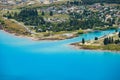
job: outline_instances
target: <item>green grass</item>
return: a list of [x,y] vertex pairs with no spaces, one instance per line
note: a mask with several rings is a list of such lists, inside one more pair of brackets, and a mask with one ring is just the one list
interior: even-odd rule
[[87,49],[96,50],[103,48],[100,46],[88,45],[80,45],[83,49]]
[[69,15],[65,14],[55,14],[52,16],[49,15],[49,13],[46,14],[42,17],[47,18],[54,18],[65,19],[69,19]]
[[83,34],[85,32],[82,30],[78,30],[78,34]]
[[84,49],[99,50],[105,50],[116,51],[120,51],[120,45],[118,44],[110,44],[108,45],[103,45],[99,46],[91,45],[78,45],[80,46]]
[[111,50],[116,51],[120,51],[120,45],[119,44],[115,45],[117,44],[108,44],[110,45],[103,46],[103,50]]

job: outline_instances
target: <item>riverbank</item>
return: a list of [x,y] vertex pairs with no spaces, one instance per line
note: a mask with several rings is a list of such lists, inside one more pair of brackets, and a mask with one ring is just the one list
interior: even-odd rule
[[116,44],[114,43],[106,45],[104,45],[103,40],[108,37],[112,37],[115,39],[113,40],[118,39],[119,39],[118,35],[118,31],[117,33],[113,33],[113,34],[106,35],[100,38],[97,39],[99,40],[90,40],[85,42],[85,44],[82,44],[82,42],[72,43],[71,45],[78,49],[82,49],[95,50],[99,50],[112,51],[120,51],[120,44]]

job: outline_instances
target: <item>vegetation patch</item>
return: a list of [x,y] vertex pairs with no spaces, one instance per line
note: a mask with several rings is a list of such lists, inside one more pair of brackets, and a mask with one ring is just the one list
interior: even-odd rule
[[82,41],[83,42],[70,44],[73,45],[81,49],[85,49],[96,50],[105,50],[116,51],[120,51],[120,32],[118,32],[113,34],[111,35],[113,36],[110,36],[111,34],[104,37],[100,38],[95,37],[95,40],[87,41],[86,42],[84,38],[83,37]]
[[3,29],[6,31],[10,33],[15,33],[17,35],[29,35],[30,34],[25,28],[18,24],[10,20],[6,19],[4,19],[4,24]]

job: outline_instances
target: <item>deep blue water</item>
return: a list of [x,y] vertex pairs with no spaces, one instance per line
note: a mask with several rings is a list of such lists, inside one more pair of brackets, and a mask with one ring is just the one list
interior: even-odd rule
[[71,39],[64,40],[58,41],[33,41],[29,39],[25,38],[20,38],[2,31],[0,31],[0,80],[120,80],[120,52],[113,52],[101,51],[81,50],[74,49],[73,47],[68,46],[70,43],[77,42],[81,41],[82,38],[86,38],[84,39],[87,40],[94,39],[94,37],[101,37],[107,34],[109,34],[115,32],[115,30],[107,30],[105,31],[93,32],[81,35],[78,37]]

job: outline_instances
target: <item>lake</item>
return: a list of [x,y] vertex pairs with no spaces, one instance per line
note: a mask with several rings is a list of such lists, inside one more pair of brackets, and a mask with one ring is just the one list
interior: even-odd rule
[[78,37],[70,39],[58,41],[35,41],[25,38],[21,38],[7,33],[3,31],[0,31],[0,80],[120,80],[120,52],[98,51],[92,50],[78,50],[68,45],[71,43],[78,42],[82,40],[82,38],[85,38],[85,40],[90,40],[95,38],[96,37],[101,37],[108,34],[115,32],[115,30],[107,30],[105,31],[99,31],[83,34]]

